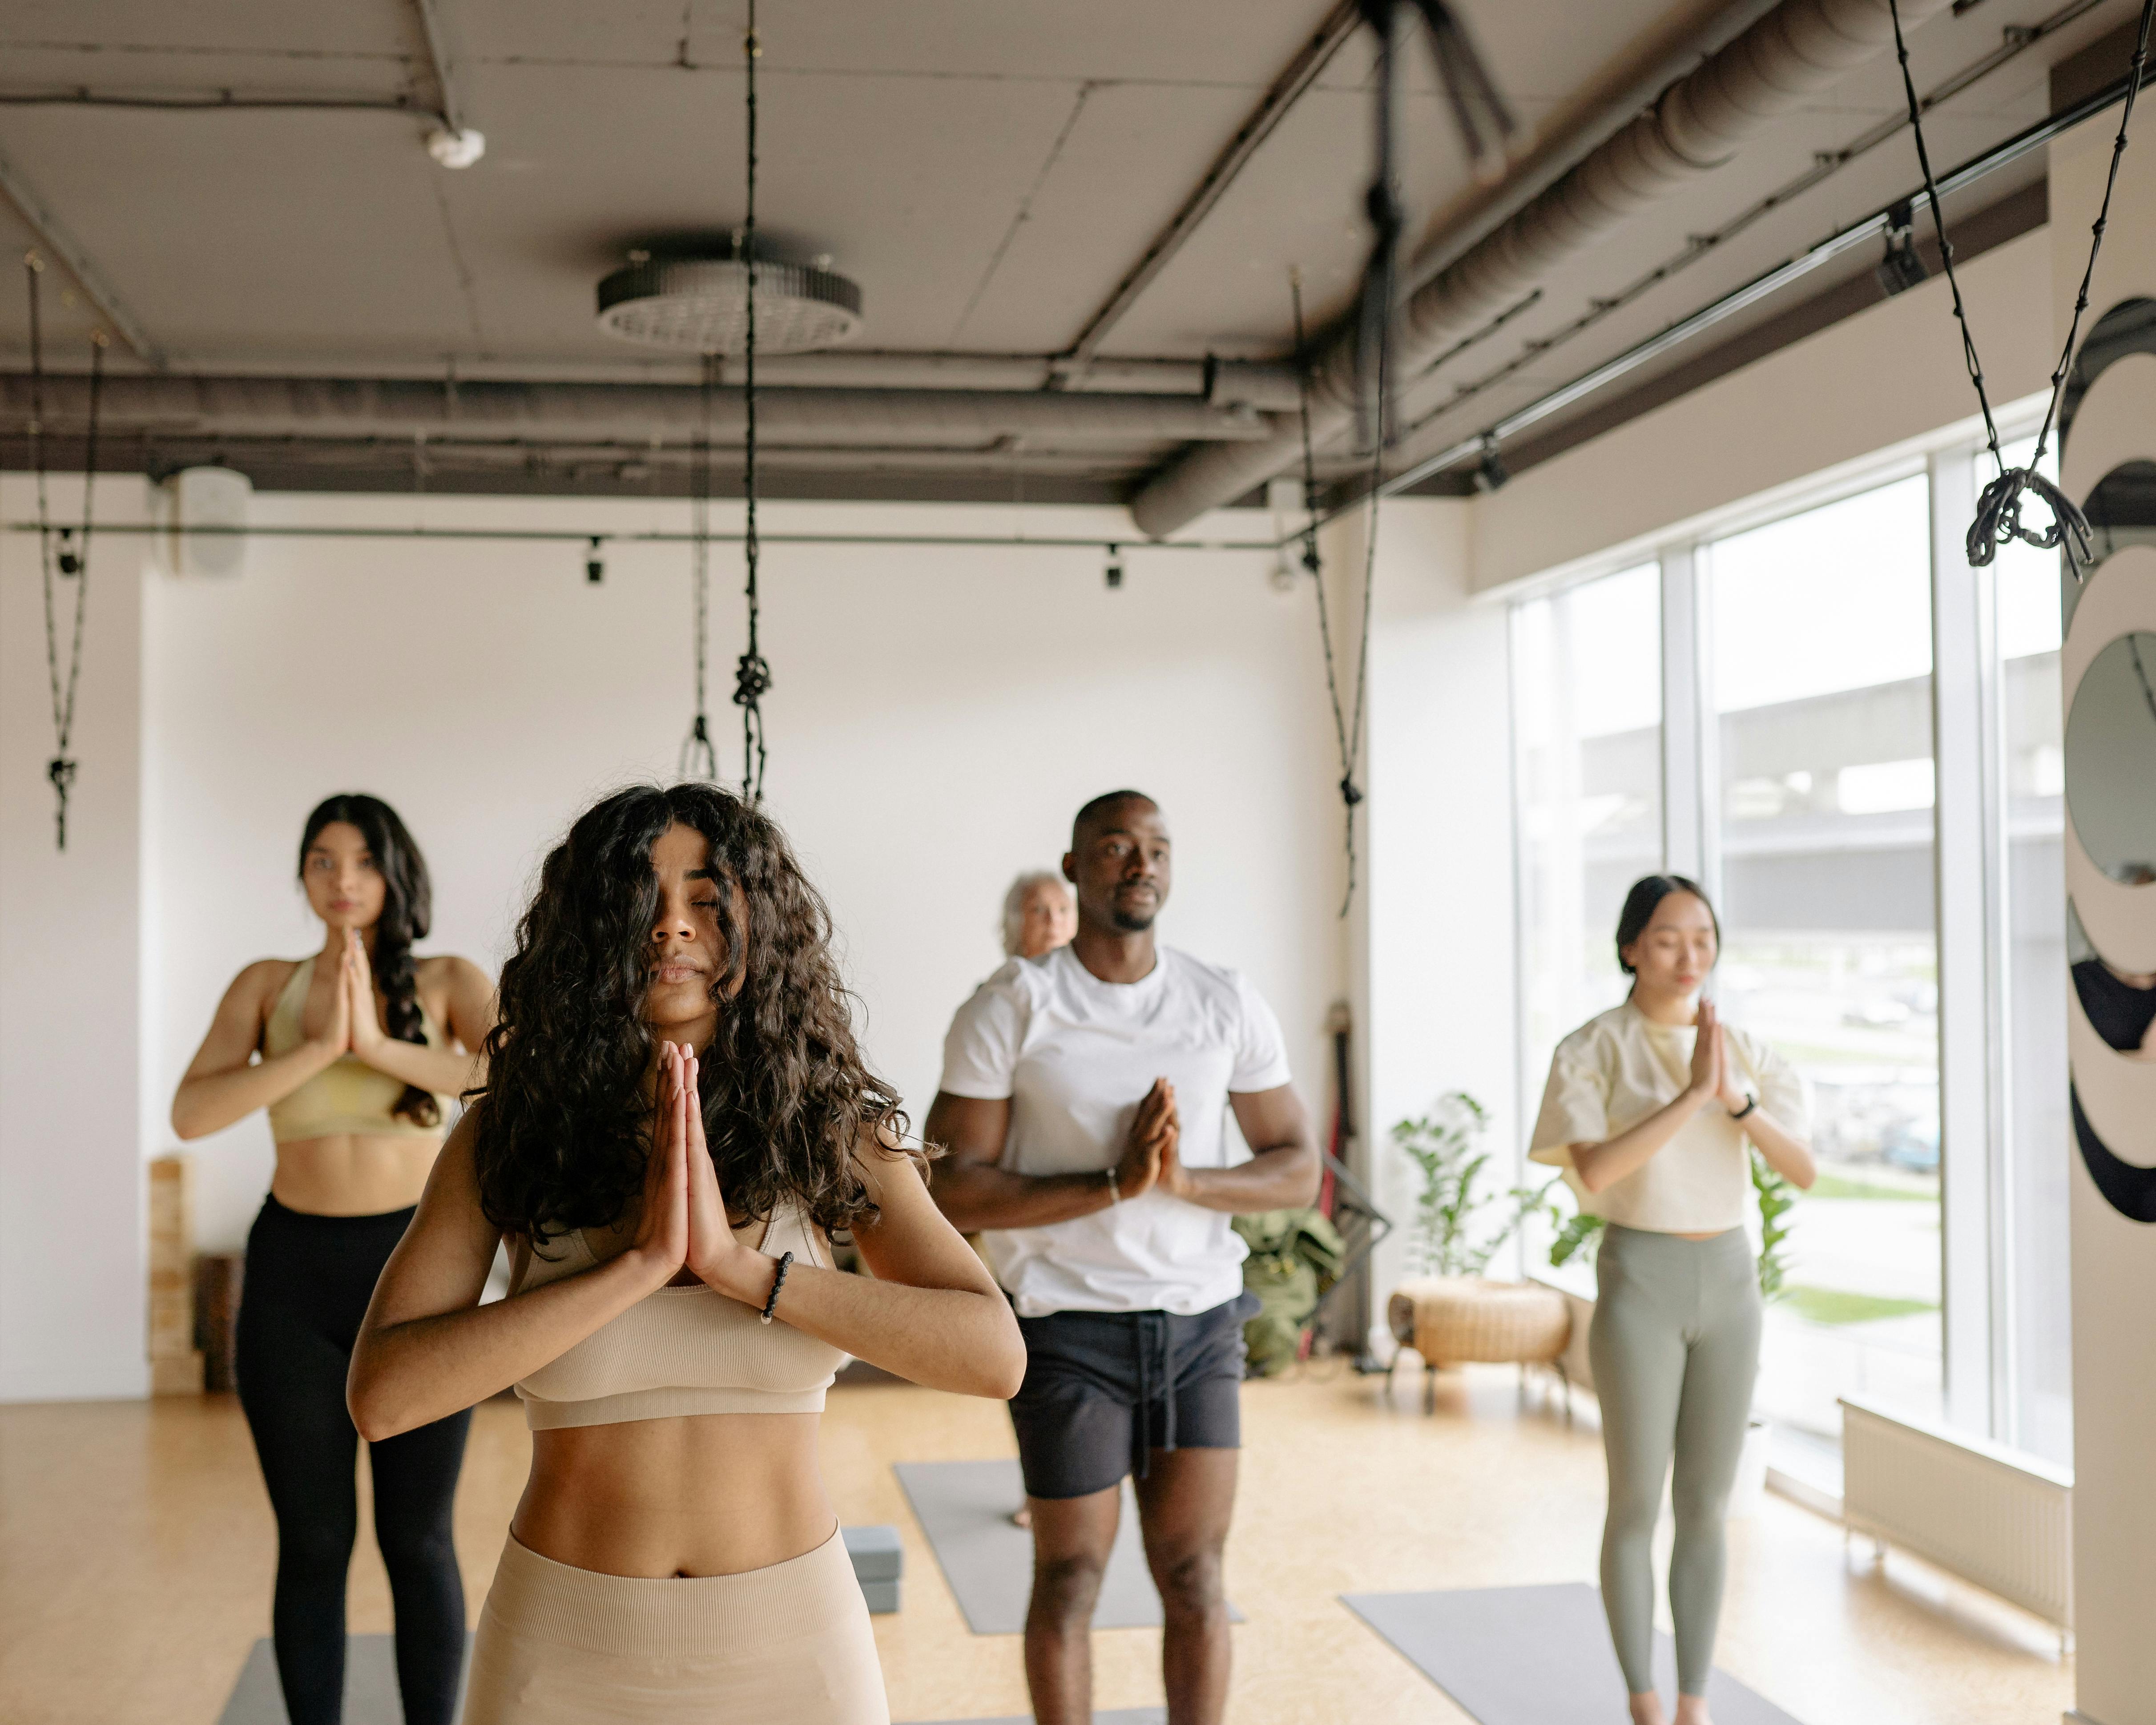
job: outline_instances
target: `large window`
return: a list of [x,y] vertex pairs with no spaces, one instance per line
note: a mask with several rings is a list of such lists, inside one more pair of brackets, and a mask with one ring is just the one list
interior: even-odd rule
[[1517,607],[1512,615],[1522,991],[1522,1070],[1535,1094],[1526,1097],[1529,1120],[1555,1043],[1576,1026],[1624,999],[1626,982],[1615,961],[1611,934],[1630,881],[1662,865],[1661,610],[1658,569],[1648,564]]
[[[2063,745],[2060,649],[2063,631],[2060,557],[2017,543],[1999,552],[1994,582],[2001,715],[2002,792],[2006,864],[2005,903],[2005,1163],[2006,1389],[2000,1436],[2061,1465],[2071,1465],[2071,1342],[2069,1309],[2067,1055],[2065,1040],[2069,959],[2087,955],[2069,951],[2063,868]],[[2005,450],[2008,465],[2025,465],[2034,441]],[[1988,455],[1979,458],[1978,484],[1994,471]]]
[[1855,1393],[1931,1418],[1942,1411],[1938,953],[1934,937],[1929,490],[1921,475],[1710,544],[1705,556],[1717,751],[1719,870],[1724,943],[1717,996],[1733,1021],[1772,1043],[1805,1077],[1822,1178],[1797,1212],[1783,1298],[1769,1308],[1758,1401],[1774,1417],[1824,1435],[1839,1430],[1838,1397]]
[[[1717,897],[1725,934],[1717,993],[1732,1019],[1774,1045],[1805,1077],[1822,1178],[1791,1210],[1784,1296],[1770,1307],[1758,1402],[1790,1435],[1839,1435],[1838,1398],[1855,1395],[2063,1461],[2069,1459],[2065,992],[2073,947],[2061,883],[2061,584],[2056,556],[2014,547],[1984,571],[1968,568],[1960,542],[1982,474],[1964,445],[1774,519],[1691,534],[1655,548],[1657,560],[1521,602],[1512,615],[1523,1100],[1528,1121],[1555,1041],[1623,994],[1609,938],[1626,884],[1657,866],[1697,872]],[[1525,1267],[1543,1273],[1546,1241],[1527,1241]]]

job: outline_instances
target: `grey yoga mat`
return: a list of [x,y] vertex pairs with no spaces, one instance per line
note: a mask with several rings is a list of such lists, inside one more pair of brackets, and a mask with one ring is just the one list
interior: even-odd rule
[[[1092,1716],[1094,1725],[1168,1725],[1165,1707],[1152,1707],[1095,1712]],[[1034,1725],[1033,1716],[1028,1715],[983,1720],[924,1722],[924,1725]]]
[[[973,1634],[1022,1634],[1031,1589],[1032,1537],[1009,1519],[1026,1498],[1019,1463],[1014,1460],[897,1464],[894,1470],[933,1549],[941,1569]],[[1144,1560],[1135,1504],[1127,1482],[1118,1531],[1092,1620],[1096,1629],[1158,1627],[1163,1622],[1160,1602]],[[1242,1620],[1231,1605],[1231,1619]]]
[[[357,1635],[347,1637],[343,1725],[403,1725],[403,1716],[398,1688],[393,1636],[387,1635]],[[278,1679],[272,1642],[265,1639],[254,1642],[220,1717],[219,1725],[289,1725]]]
[[[403,1725],[395,1676],[393,1637],[385,1635],[354,1635],[349,1638],[343,1725]],[[219,1725],[288,1725],[279,1686],[271,1641],[255,1641],[219,1721]],[[1095,1725],[1166,1725],[1165,1709],[1155,1707],[1096,1712]],[[1034,1725],[1029,1715],[1004,1719],[938,1722],[938,1725]]]
[[[1609,1640],[1599,1592],[1589,1584],[1577,1583],[1496,1589],[1341,1596],[1344,1603],[1481,1725],[1603,1725],[1622,1712],[1624,1683]],[[1799,1725],[1793,1717],[1717,1669],[1711,1676],[1707,1697],[1717,1725]],[[1656,1655],[1658,1686],[1666,1699],[1675,1696],[1674,1643],[1658,1632]]]

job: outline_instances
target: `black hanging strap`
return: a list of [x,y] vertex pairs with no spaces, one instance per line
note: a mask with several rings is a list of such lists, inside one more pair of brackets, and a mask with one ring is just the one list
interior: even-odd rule
[[[47,776],[55,793],[55,849],[65,852],[69,798],[80,763],[69,753],[80,677],[86,607],[104,352],[107,339],[103,331],[93,331],[88,423],[85,457],[84,513],[80,540],[63,528],[57,546],[51,525],[43,419],[43,373],[40,281],[45,265],[33,249],[25,254],[31,356],[31,413],[29,439],[35,480],[45,636],[55,752],[47,763]],[[62,578],[74,578],[76,587],[68,670],[63,681],[58,644],[58,585]]]
[[[1338,788],[1342,798],[1348,881],[1340,914],[1344,919],[1352,906],[1358,871],[1355,812],[1366,796],[1356,780],[1362,737],[1362,718],[1367,675],[1379,475],[1373,470],[1369,490],[1362,608],[1362,631],[1351,721],[1342,706],[1317,532],[1318,494],[1308,402],[1308,362],[1299,270],[1290,270],[1295,329],[1305,509],[1301,562],[1314,578],[1327,690],[1342,772]],[[1383,402],[1381,387],[1378,408],[1382,417]]]
[[744,363],[745,422],[745,593],[747,613],[747,648],[737,661],[734,702],[743,711],[743,790],[754,803],[762,799],[766,760],[765,731],[760,701],[773,685],[771,669],[760,650],[759,546],[757,526],[757,395],[756,378],[757,259],[756,221],[756,195],[758,163],[757,64],[762,49],[757,34],[753,0],[750,0],[745,41],[747,168],[744,234],[747,278]]
[[694,617],[695,705],[692,722],[678,756],[677,772],[681,778],[711,782],[718,778],[716,754],[710,734],[706,706],[708,631],[709,531],[712,402],[718,360],[713,354],[703,356],[700,428],[691,451],[690,485],[692,600]]
[[[1961,339],[1965,365],[1978,398],[1997,475],[1983,490],[1965,543],[1968,562],[1975,567],[1990,564],[1999,547],[2018,539],[2040,549],[2062,549],[2077,580],[2093,560],[2089,524],[2079,506],[2039,470],[2062,400],[2107,225],[2110,204],[2128,138],[2131,115],[2147,61],[2156,0],[2144,0],[2103,198],[2092,231],[2092,245],[2065,345],[2051,381],[2051,395],[2034,452],[2026,466],[2006,469],[1978,353],[1954,272],[1953,252],[1945,232],[1942,204],[1922,130],[1922,106],[1916,93],[1897,0],[1888,0],[1910,123]],[[2024,493],[2033,493],[2051,510],[2051,522],[2040,529],[2025,523],[2021,513]]]

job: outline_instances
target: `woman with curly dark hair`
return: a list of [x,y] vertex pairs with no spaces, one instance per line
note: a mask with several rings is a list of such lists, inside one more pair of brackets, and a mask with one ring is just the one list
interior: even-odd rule
[[[414,1222],[381,1279],[352,1364],[350,1407],[370,1439],[409,1430],[515,1384],[533,1431],[532,1466],[477,1633],[465,1725],[745,1719],[763,1725],[885,1725],[888,1714],[869,1620],[816,1465],[818,1415],[837,1366],[850,1353],[920,1384],[991,1398],[1014,1393],[1024,1364],[1015,1320],[983,1266],[932,1204],[896,1093],[864,1063],[832,953],[829,912],[767,815],[714,785],[621,790],[585,813],[548,857],[504,975],[487,1086],[446,1145]],[[511,1296],[480,1306],[487,1266],[502,1239],[513,1248]],[[850,1234],[872,1277],[833,1268],[829,1240]]]
[[[238,1385],[277,1521],[280,1543],[272,1624],[280,1681],[292,1725],[335,1725],[342,1707],[346,1586],[357,1527],[355,1430],[343,1400],[350,1352],[377,1276],[408,1222],[442,1142],[449,1106],[479,1070],[474,1059],[492,1025],[491,986],[483,971],[462,957],[413,954],[430,928],[431,886],[424,860],[395,810],[372,795],[338,793],[307,817],[297,874],[326,933],[321,950],[303,960],[258,960],[234,978],[173,1101],[172,1124],[183,1140],[218,1131],[266,1106],[277,1149],[273,1185],[249,1235],[238,1338]],[[413,1725],[449,1725],[454,1709],[466,1616],[449,1522],[469,1417],[458,1412],[371,1448],[377,1536],[392,1584],[403,1716]]]

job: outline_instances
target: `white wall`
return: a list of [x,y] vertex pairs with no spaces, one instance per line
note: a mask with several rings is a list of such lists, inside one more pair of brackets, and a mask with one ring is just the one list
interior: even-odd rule
[[[0,531],[0,1217],[6,1217],[7,1244],[0,1251],[0,1399],[81,1399],[142,1394],[146,1384],[138,957],[141,924],[141,697],[142,541],[116,536],[94,541],[83,653],[70,752],[80,764],[70,803],[67,852],[57,854],[47,763],[54,752],[37,539]],[[141,519],[140,481],[106,479],[97,489],[101,518]],[[0,522],[35,518],[32,481],[13,474],[0,482]],[[55,520],[80,520],[80,485],[59,480],[50,490]],[[58,643],[64,679],[76,582],[62,581]]]
[[[1506,608],[1473,598],[1469,592],[1471,504],[1459,500],[1402,500],[1385,505],[1381,518],[1373,600],[1363,849],[1367,872],[1353,916],[1357,1047],[1363,1076],[1361,1122],[1380,1203],[1400,1227],[1377,1255],[1372,1286],[1379,1327],[1387,1296],[1400,1280],[1414,1198],[1414,1169],[1389,1147],[1390,1125],[1423,1111],[1443,1091],[1464,1088],[1492,1111],[1493,1185],[1506,1185],[1521,1127],[1517,1118],[1509,703]],[[1360,516],[1342,521],[1328,542],[1328,566],[1348,574],[1361,569]]]
[[[1312,1109],[1327,1106],[1323,1015],[1342,987],[1330,737],[1311,599],[1269,585],[1270,558],[1247,553],[1127,552],[1124,588],[1106,591],[1099,550],[779,547],[766,548],[764,647],[771,663],[769,798],[834,907],[875,1060],[902,1089],[918,1123],[933,1092],[949,1014],[1000,958],[995,926],[1004,887],[1021,867],[1055,865],[1075,806],[1096,791],[1133,783],[1162,799],[1178,838],[1178,882],[1162,928],[1171,942],[1245,968],[1280,1011]],[[632,778],[670,775],[691,706],[688,547],[610,546],[603,586],[585,584],[583,545],[260,538],[238,581],[151,583],[150,825],[159,847],[161,997],[151,1021],[153,1085],[162,1106],[232,973],[258,955],[303,953],[320,935],[291,877],[300,821],[315,799],[339,788],[373,790],[398,806],[428,855],[438,886],[434,948],[498,964],[539,855],[594,793]],[[685,526],[683,505],[276,495],[255,500],[258,522],[568,525],[580,531]],[[988,507],[769,506],[765,531],[1123,532],[1118,513]],[[270,1141],[260,1116],[198,1144],[199,1239],[237,1245],[269,1177]],[[739,730],[728,696],[742,634],[737,550],[712,551],[711,709],[724,774],[738,773]]]

